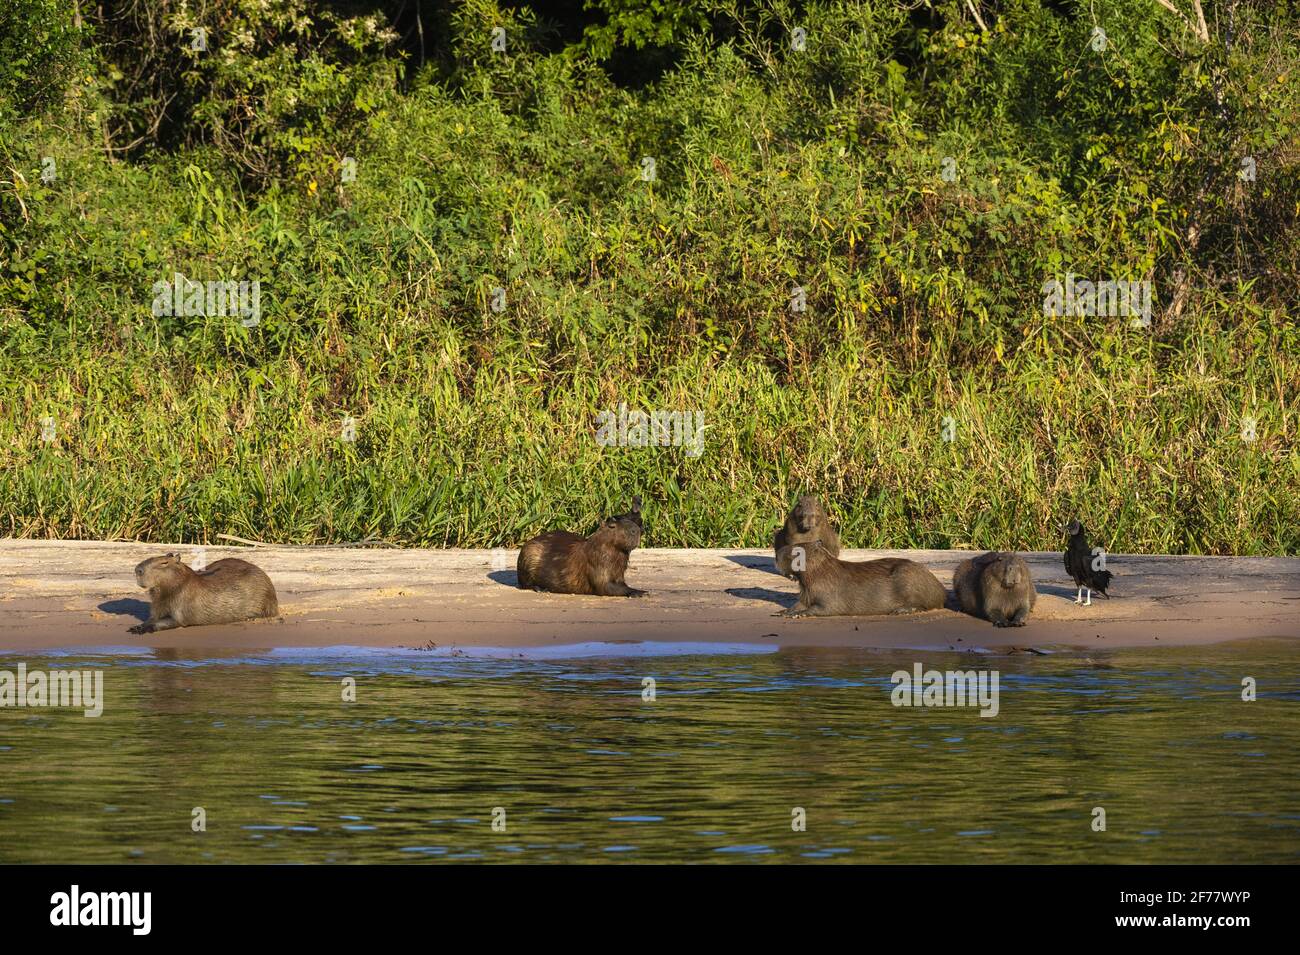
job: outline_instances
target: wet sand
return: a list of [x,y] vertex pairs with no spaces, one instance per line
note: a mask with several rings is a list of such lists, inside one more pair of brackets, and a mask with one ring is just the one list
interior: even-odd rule
[[[271,576],[280,595],[281,619],[133,636],[127,629],[148,617],[148,596],[134,584],[134,564],[171,549],[192,557],[195,546],[0,539],[0,649],[19,650],[104,646],[266,648],[348,645],[390,647],[547,647],[596,642],[732,643],[776,647],[915,647],[943,649],[1196,645],[1260,636],[1300,638],[1300,558],[1191,557],[1110,555],[1113,600],[1095,597],[1091,607],[1078,606],[1059,553],[1025,553],[1040,596],[1027,627],[1006,630],[948,609],[901,617],[779,618],[772,615],[793,603],[799,585],[776,574],[770,552],[757,550],[649,549],[634,551],[626,580],[651,594],[638,600],[529,593],[515,587],[516,551],[261,547],[205,547],[208,563],[232,555],[256,562]],[[970,551],[847,551],[844,560],[903,555],[925,564],[950,588],[952,570]]]

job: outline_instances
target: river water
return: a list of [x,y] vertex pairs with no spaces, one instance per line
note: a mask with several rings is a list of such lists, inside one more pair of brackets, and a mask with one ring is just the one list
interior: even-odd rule
[[[1264,639],[1208,647],[1002,655],[938,652],[603,645],[530,655],[351,649],[240,651],[123,649],[38,655],[0,654],[0,671],[75,669],[103,671],[103,714],[92,719],[73,709],[0,707],[0,863],[534,861],[753,862],[1292,863],[1300,861],[1300,643]],[[899,707],[891,702],[893,672],[925,669],[997,671],[999,712],[988,718],[972,707]],[[1257,700],[1242,701],[1243,680],[1255,680]]]

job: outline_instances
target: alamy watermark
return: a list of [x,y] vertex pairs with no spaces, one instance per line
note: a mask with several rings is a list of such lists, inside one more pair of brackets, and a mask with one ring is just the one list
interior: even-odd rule
[[51,926],[129,926],[135,936],[149,935],[151,929],[151,911],[152,893],[147,891],[113,892],[83,891],[74,883],[68,892],[57,892],[50,897],[51,909],[49,918]]
[[0,707],[34,707],[82,708],[84,717],[97,718],[103,713],[103,671],[66,669],[46,671],[35,669],[29,671],[25,663],[19,663],[16,671],[0,670]]
[[1108,280],[1097,282],[1077,278],[1071,273],[1067,275],[1064,283],[1054,278],[1044,283],[1041,290],[1044,296],[1043,310],[1045,317],[1062,317],[1068,315],[1129,317],[1133,327],[1150,327],[1153,301],[1151,281]]
[[256,327],[260,321],[260,280],[222,280],[202,282],[189,279],[180,273],[175,273],[170,281],[165,279],[154,283],[152,290],[153,296],[152,313],[155,318],[164,316],[195,317],[199,316],[218,317],[239,316],[244,327]]
[[942,671],[924,670],[921,663],[916,662],[911,673],[905,670],[894,671],[890,679],[895,686],[891,693],[891,701],[895,707],[980,707],[980,717],[996,717],[999,711],[999,671],[993,670]]
[[678,411],[656,410],[647,412],[634,409],[630,411],[625,403],[620,403],[617,410],[601,410],[596,417],[597,426],[596,441],[600,447],[681,447],[689,457],[699,457],[703,450],[705,423],[703,411]]

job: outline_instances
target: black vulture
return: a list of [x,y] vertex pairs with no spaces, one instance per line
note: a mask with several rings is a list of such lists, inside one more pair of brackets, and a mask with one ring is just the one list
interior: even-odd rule
[[[1066,528],[1070,538],[1064,557],[1064,566],[1078,588],[1075,603],[1090,607],[1093,590],[1110,599],[1106,592],[1113,575],[1105,567],[1104,552],[1094,557],[1085,536],[1085,531],[1079,520],[1072,520]],[[1084,595],[1087,591],[1087,599],[1085,604]]]

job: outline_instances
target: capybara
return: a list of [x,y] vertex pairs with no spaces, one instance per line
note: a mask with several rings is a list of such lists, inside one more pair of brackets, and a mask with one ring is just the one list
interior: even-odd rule
[[631,512],[610,517],[588,538],[566,531],[553,531],[538,535],[522,546],[517,563],[517,578],[519,588],[570,594],[637,597],[647,592],[627,586],[625,576],[630,552],[640,544],[642,529],[639,498],[635,498]]
[[275,617],[278,613],[278,601],[273,584],[261,569],[243,559],[231,558],[216,561],[200,571],[193,570],[175,553],[148,559],[138,564],[135,573],[138,584],[149,591],[151,602],[150,618],[144,623],[130,628],[131,633],[144,634],[173,628],[233,622],[260,617]]
[[963,612],[990,620],[996,627],[1018,627],[1024,625],[1036,602],[1037,594],[1026,562],[1015,553],[990,552],[964,561],[956,569],[953,576],[954,588]]
[[809,543],[819,539],[829,555],[838,557],[840,550],[839,538],[819,500],[815,496],[805,495],[800,498],[789,514],[785,523],[775,534],[774,543],[777,571],[784,576],[794,578],[789,562],[782,559],[782,549],[792,545]]
[[860,562],[843,561],[832,555],[820,540],[804,544],[789,545],[780,552],[800,584],[800,598],[794,605],[777,615],[792,617],[812,616],[901,614],[940,608],[945,603],[946,591],[936,577],[920,563],[902,558],[885,558]]

